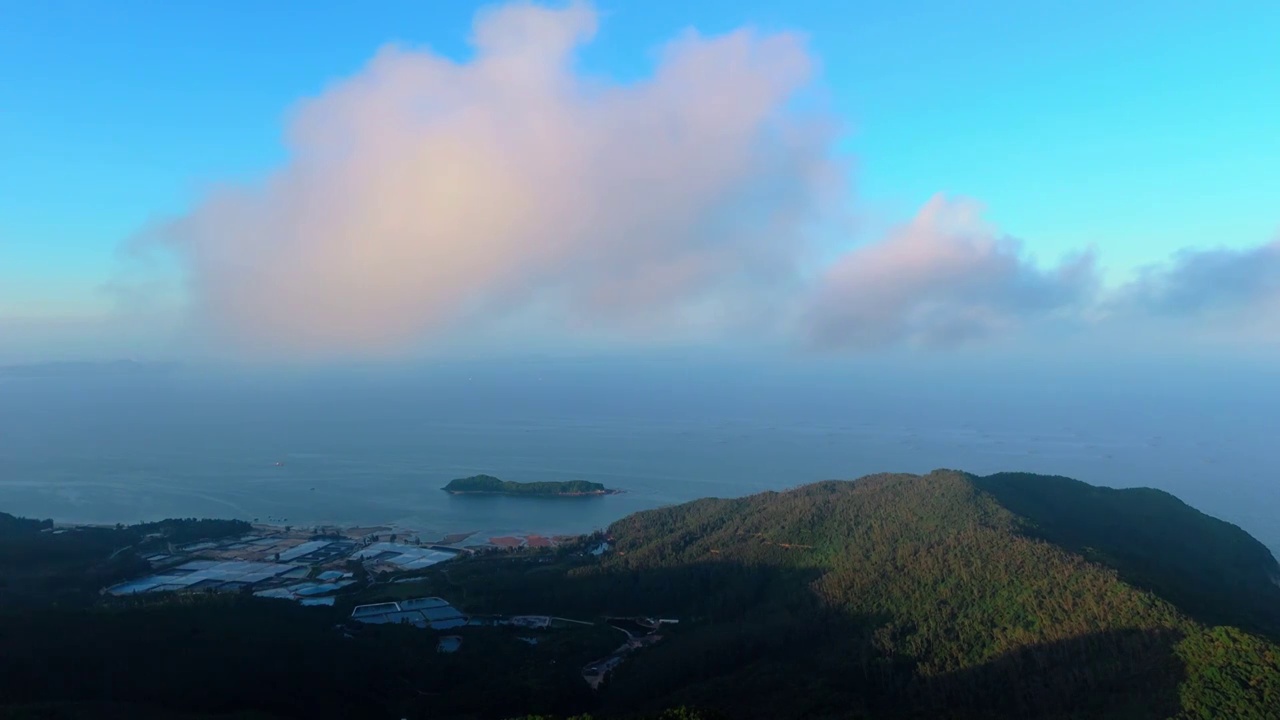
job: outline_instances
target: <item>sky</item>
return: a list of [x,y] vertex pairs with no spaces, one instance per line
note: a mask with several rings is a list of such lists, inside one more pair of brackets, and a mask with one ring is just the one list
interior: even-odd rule
[[460,2],[298,3],[23,2],[0,0],[0,337],[0,361],[130,357],[230,357],[277,362],[538,350],[580,353],[678,347],[835,356],[1052,348],[1069,352],[1274,353],[1280,341],[1280,6],[1273,2],[765,2],[496,4]]

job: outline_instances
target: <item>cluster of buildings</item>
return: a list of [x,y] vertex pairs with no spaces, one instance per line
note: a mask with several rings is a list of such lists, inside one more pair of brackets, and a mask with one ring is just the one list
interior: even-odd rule
[[351,619],[364,624],[407,624],[426,629],[442,630],[464,626],[470,622],[470,618],[443,599],[436,597],[426,597],[414,599],[357,606],[352,610]]
[[[506,617],[476,617],[468,616],[445,600],[438,597],[419,598],[362,605],[355,607],[350,616],[351,621],[367,625],[400,624],[440,631],[471,625],[478,626],[512,626],[529,629],[548,629],[551,625],[552,617],[539,615],[526,615]],[[461,646],[462,637],[457,635],[440,636],[437,647],[438,652],[454,652]],[[523,637],[517,638],[530,644],[537,644],[537,637]]]
[[401,543],[382,541],[378,535],[358,530],[328,531],[322,537],[308,531],[261,529],[256,533],[236,538],[173,547],[145,558],[153,568],[153,574],[108,587],[105,592],[117,596],[179,591],[250,592],[259,596],[294,600],[307,605],[332,605],[335,594],[357,582],[350,568],[354,560],[369,573],[396,572],[422,569],[455,557],[462,549],[439,545],[423,545],[417,541]]
[[[118,596],[160,592],[204,591],[211,592],[249,592],[260,597],[288,599],[306,605],[334,605],[337,593],[358,582],[353,569],[375,574],[421,570],[477,548],[417,542],[395,542],[396,536],[379,534],[388,528],[311,531],[259,527],[257,532],[237,538],[184,545],[145,557],[152,564],[153,574],[108,587],[105,592]],[[364,625],[404,624],[440,632],[469,625],[503,625],[532,630],[550,629],[553,618],[540,615],[522,615],[502,617],[470,617],[440,597],[425,597],[355,606],[349,620]],[[582,670],[583,679],[594,688],[631,653],[661,640],[658,629],[677,620],[645,618],[610,618],[609,624],[625,633],[628,640],[608,656],[587,664]],[[442,634],[437,643],[438,652],[455,652],[461,647],[462,636]],[[492,538],[483,547],[505,547],[500,538]],[[606,541],[590,552],[601,555],[610,548]],[[519,637],[523,641],[537,645],[538,637]]]
[[311,580],[286,586],[275,587],[256,591],[254,596],[293,600],[307,606],[320,605],[332,606],[336,599],[333,594],[342,589],[355,583],[353,573],[336,570],[329,570],[318,573]]
[[201,590],[238,591],[267,581],[288,582],[306,578],[310,570],[305,566],[288,564],[245,561],[193,560],[172,566],[157,574],[123,583],[108,589],[112,595],[128,595],[140,593],[188,590]]
[[376,567],[381,565],[390,570],[412,570],[421,569],[453,558],[461,551],[436,545],[410,545],[387,542],[373,542],[361,548],[351,555],[351,559],[357,559]]

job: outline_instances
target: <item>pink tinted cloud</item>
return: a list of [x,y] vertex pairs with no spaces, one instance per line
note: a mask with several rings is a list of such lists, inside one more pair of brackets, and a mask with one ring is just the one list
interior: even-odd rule
[[152,234],[175,251],[184,271],[194,321],[207,336],[254,355],[376,354],[401,351],[532,307],[570,327],[612,332],[674,333],[705,330],[693,308],[715,305],[730,315],[753,313],[762,289],[795,281],[806,228],[842,178],[831,156],[832,126],[822,118],[795,110],[791,100],[809,83],[815,68],[799,36],[742,31],[714,38],[688,33],[666,45],[653,76],[628,85],[585,79],[573,70],[573,51],[596,32],[597,15],[588,5],[576,3],[559,10],[519,4],[479,13],[473,31],[474,59],[461,64],[427,51],[385,47],[361,71],[301,105],[287,130],[291,160],[257,187],[226,187]]
[[900,227],[880,241],[849,251],[828,269],[816,289],[808,309],[806,328],[810,341],[819,348],[864,350],[896,345],[950,346],[1008,332],[1031,320],[1048,315],[1075,310],[1091,301],[1097,285],[1093,256],[1088,253],[1045,270],[1025,256],[1020,243],[1001,234],[982,220],[979,206],[968,200],[952,200],[940,195],[931,199],[910,222]]

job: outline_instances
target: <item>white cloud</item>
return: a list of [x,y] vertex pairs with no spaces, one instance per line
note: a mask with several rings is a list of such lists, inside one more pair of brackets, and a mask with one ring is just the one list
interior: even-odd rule
[[559,10],[519,4],[482,12],[474,28],[475,59],[460,64],[427,51],[385,47],[364,69],[301,106],[288,130],[292,160],[258,187],[228,187],[210,196],[190,213],[148,233],[175,250],[184,269],[196,324],[208,336],[255,355],[343,355],[393,352],[525,313],[554,320],[573,330],[646,336],[704,332],[724,319],[758,316],[765,289],[795,284],[806,228],[841,177],[831,156],[831,124],[795,109],[792,100],[811,80],[813,64],[800,37],[790,34],[763,35],[745,30],[710,39],[691,32],[666,45],[653,77],[631,84],[608,84],[580,78],[573,66],[573,50],[594,35],[598,16],[589,6],[577,2]]
[[1098,284],[1092,254],[1083,254],[1050,269],[1042,269],[1024,254],[1021,243],[1002,235],[981,220],[979,207],[973,202],[936,196],[911,220],[880,241],[853,249],[834,263],[817,286],[805,325],[811,342],[820,348],[862,350],[902,344],[932,346],[948,346],[1001,334],[1047,316],[1081,310],[1091,301]]

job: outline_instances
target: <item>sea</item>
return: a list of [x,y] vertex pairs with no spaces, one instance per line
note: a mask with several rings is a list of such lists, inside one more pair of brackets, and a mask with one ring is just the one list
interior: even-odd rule
[[[135,372],[64,371],[0,376],[0,511],[70,523],[128,523],[172,517],[224,517],[294,525],[388,525],[421,533],[566,534],[597,530],[630,513],[706,497],[733,497],[886,471],[921,473],[944,467],[979,473],[1022,471],[1061,475],[1112,487],[1150,486],[1166,490],[1205,512],[1241,526],[1280,555],[1280,460],[1273,388],[1225,381],[1191,392],[1186,383],[1134,373],[1126,379],[1090,376],[1010,378],[993,371],[944,375],[887,371],[803,373],[793,369],[696,366],[599,367],[580,363],[529,363],[513,368],[495,364],[406,370],[242,371],[141,368]],[[451,479],[481,473],[516,481],[591,480],[626,492],[602,497],[550,498],[451,495],[440,490]]]

